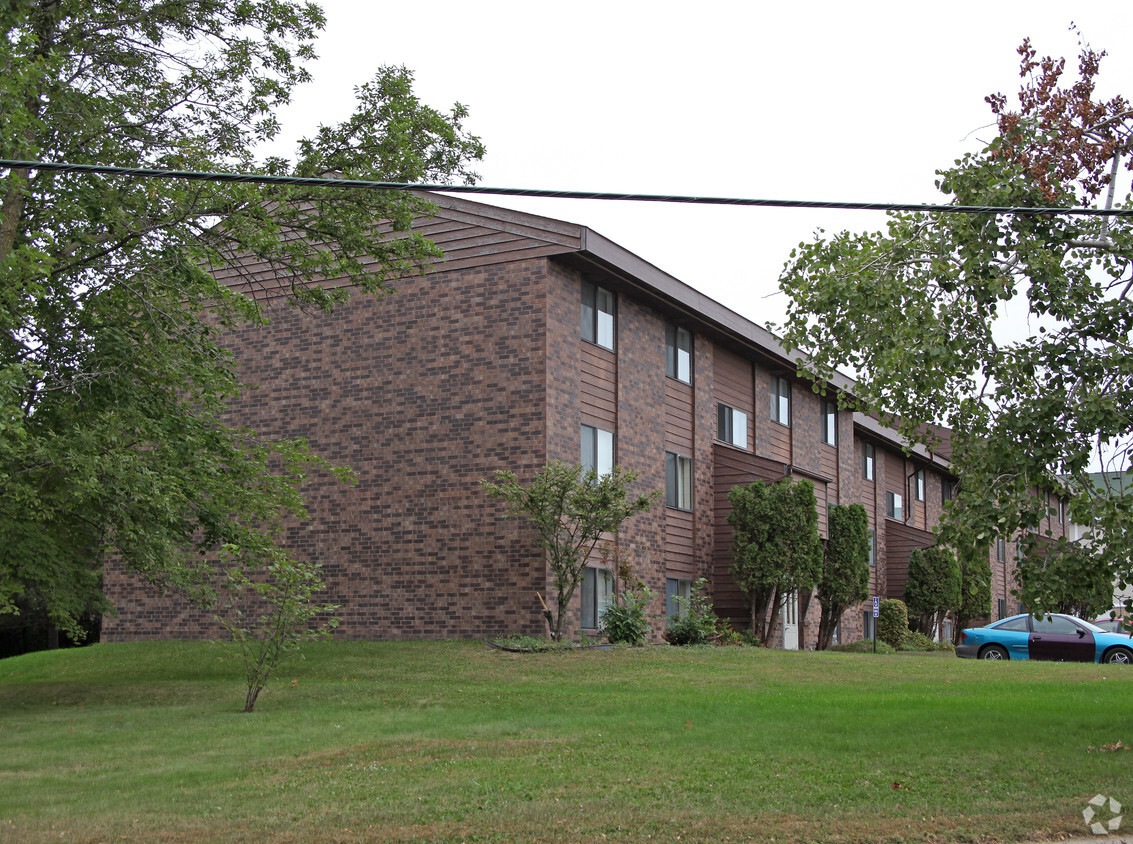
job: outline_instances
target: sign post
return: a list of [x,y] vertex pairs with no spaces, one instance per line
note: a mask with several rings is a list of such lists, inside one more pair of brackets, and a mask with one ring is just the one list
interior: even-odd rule
[[877,620],[879,617],[879,606],[880,600],[879,596],[874,596],[873,599],[872,616],[874,620],[873,627],[873,651],[876,655],[877,631]]

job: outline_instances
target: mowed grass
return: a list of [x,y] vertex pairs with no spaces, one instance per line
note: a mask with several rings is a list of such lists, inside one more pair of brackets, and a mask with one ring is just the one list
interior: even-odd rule
[[35,654],[0,661],[0,841],[603,841],[1014,841],[1089,835],[1080,813],[1098,792],[1133,805],[1133,753],[1096,750],[1115,743],[1133,744],[1129,712],[1133,670],[1118,666],[975,662],[936,655],[891,656],[663,647],[516,655],[473,642],[323,643],[306,648],[306,659],[285,664],[253,713],[243,715],[240,669],[224,645],[157,642]]

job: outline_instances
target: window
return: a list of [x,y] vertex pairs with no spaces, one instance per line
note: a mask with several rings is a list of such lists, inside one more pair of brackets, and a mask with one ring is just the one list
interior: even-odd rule
[[996,541],[996,561],[1006,563],[1006,544],[1005,539],[999,537]]
[[926,498],[926,471],[922,468],[916,470],[914,478],[915,492],[915,500],[924,502]]
[[902,495],[887,491],[886,496],[887,518],[902,521],[904,520],[903,505],[903,499]]
[[830,445],[837,445],[837,404],[832,401],[824,401],[822,407],[822,429],[821,434],[823,442]]
[[610,350],[614,349],[614,295],[610,291],[587,282],[582,282],[581,324],[581,338]]
[[687,617],[688,605],[691,593],[691,581],[671,578],[666,578],[666,619],[669,620]]
[[870,544],[869,551],[869,564],[872,568],[876,566],[877,535],[875,530],[869,530],[869,537]]
[[790,420],[791,383],[787,378],[772,376],[771,381],[771,420],[789,426]]
[[954,483],[951,479],[943,478],[941,485],[941,496],[942,504],[952,500],[954,496]]
[[1065,524],[1065,513],[1066,511],[1064,498],[1059,498],[1057,504],[1057,516],[1059,525]]
[[666,506],[687,510],[692,510],[692,458],[667,451],[666,456]]
[[869,443],[863,443],[863,478],[870,481],[875,480],[875,449],[873,445]]
[[614,433],[588,425],[582,424],[581,429],[581,464],[586,471],[594,471],[601,475],[609,474],[612,470],[614,465]]
[[747,414],[722,403],[718,403],[718,420],[717,439],[741,448],[747,448]]
[[595,567],[585,567],[581,587],[581,627],[587,629],[599,629],[603,612],[611,600],[613,578],[607,570]]
[[1067,617],[1058,615],[1048,615],[1041,619],[1032,619],[1032,632],[1037,633],[1045,633],[1055,635],[1076,635],[1080,628]]
[[671,324],[666,324],[666,375],[687,383],[691,383],[692,336],[688,330]]
[[[1002,624],[997,625],[995,629],[1007,631],[1027,632],[1027,617],[1014,618]],[[1000,611],[1002,617],[1006,610],[1006,599],[999,599]]]
[[[1000,597],[997,602],[997,618],[1002,619],[1006,617],[1006,599]],[[1024,624],[1025,626],[1025,619],[1023,619]]]

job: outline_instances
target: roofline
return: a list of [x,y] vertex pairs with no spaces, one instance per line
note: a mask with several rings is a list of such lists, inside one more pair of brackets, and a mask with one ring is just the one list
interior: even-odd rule
[[[775,334],[687,284],[587,226],[461,198],[429,192],[420,192],[423,197],[443,208],[489,218],[504,226],[536,227],[556,235],[555,241],[561,245],[563,255],[580,254],[604,268],[622,276],[624,281],[635,285],[687,311],[691,317],[708,323],[724,333],[758,349],[761,353],[792,367],[796,373],[806,357],[802,352],[788,348]],[[925,461],[946,468],[951,466],[950,461],[920,444],[912,444],[895,430],[856,410],[853,415],[854,426],[874,438],[888,443]],[[849,376],[836,372],[826,383],[837,391],[855,394],[858,383]]]

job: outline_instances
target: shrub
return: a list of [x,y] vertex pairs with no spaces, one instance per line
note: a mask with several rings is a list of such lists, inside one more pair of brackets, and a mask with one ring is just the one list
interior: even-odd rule
[[670,619],[669,623],[664,635],[665,640],[673,645],[687,645],[708,644],[718,641],[721,635],[722,629],[730,632],[730,628],[716,616],[711,600],[706,593],[707,580],[701,577],[695,583],[686,605],[684,600],[679,597],[675,599],[684,611],[682,616]]
[[[828,650],[836,652],[863,653],[873,653],[874,649],[874,643],[872,639],[867,639],[850,643],[831,646]],[[876,644],[876,652],[879,654],[893,654],[896,650],[882,640],[878,640]]]
[[652,598],[652,591],[646,588],[640,590],[627,590],[624,594],[622,604],[610,603],[603,612],[601,622],[610,643],[624,643],[635,646],[644,644],[649,634],[650,627],[645,611]]
[[909,630],[906,634],[904,640],[898,648],[898,650],[909,651],[934,651],[936,643],[930,637],[918,631]]
[[902,643],[908,630],[908,620],[906,606],[903,601],[895,599],[883,599],[880,603],[877,621],[877,638],[885,642],[892,648],[898,648]]

